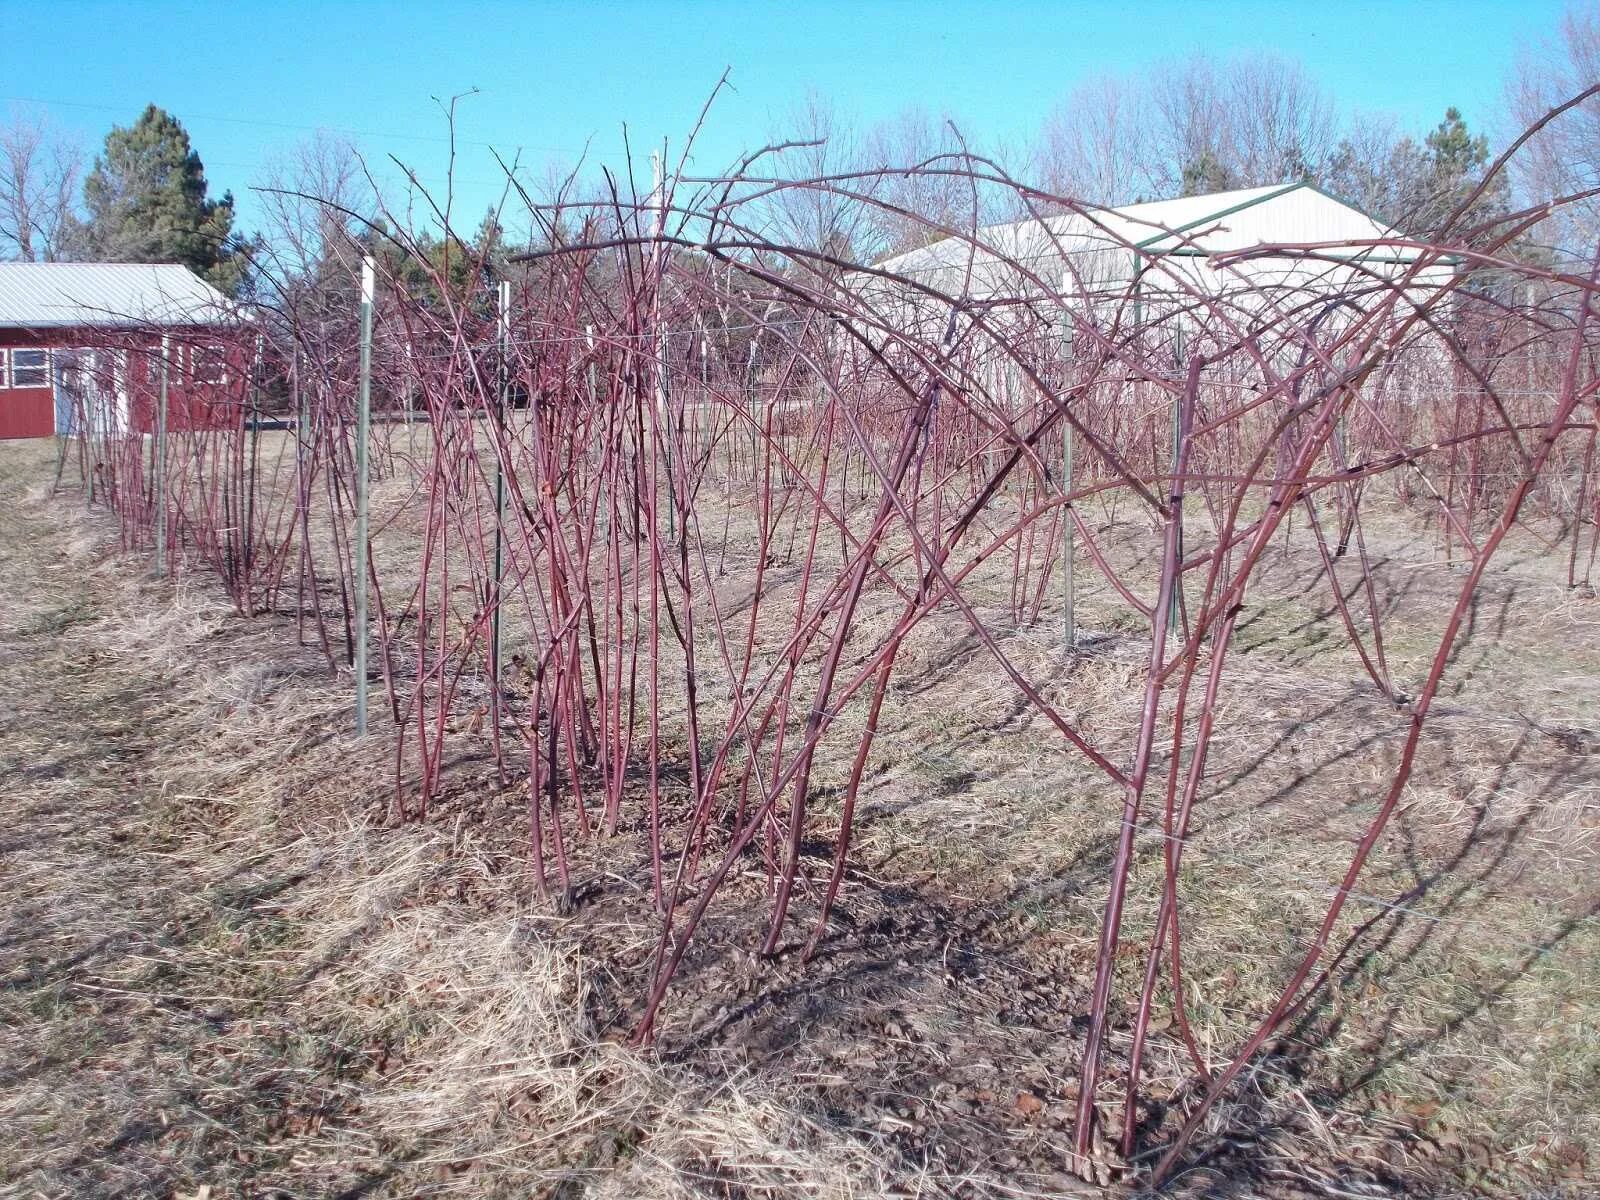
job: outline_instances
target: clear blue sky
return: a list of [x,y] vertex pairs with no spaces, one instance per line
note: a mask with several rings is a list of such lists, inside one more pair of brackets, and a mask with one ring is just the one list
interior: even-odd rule
[[94,149],[111,123],[128,124],[147,101],[162,104],[187,124],[216,190],[235,190],[246,229],[255,209],[248,191],[265,164],[319,127],[357,132],[361,149],[393,179],[385,154],[396,153],[433,181],[444,175],[443,120],[432,98],[479,89],[460,109],[462,211],[473,225],[492,197],[497,172],[482,143],[522,156],[540,175],[551,158],[570,162],[592,138],[595,157],[615,162],[625,122],[637,148],[684,135],[725,67],[732,78],[700,143],[695,166],[709,172],[762,142],[809,89],[869,123],[912,105],[955,118],[978,144],[1026,141],[1075,81],[1201,50],[1220,56],[1267,49],[1298,58],[1343,108],[1385,113],[1421,133],[1455,103],[1475,126],[1492,119],[1519,46],[1554,33],[1564,0],[1373,0],[1017,3],[626,3],[294,4],[1,0],[0,100],[44,101],[51,115]]

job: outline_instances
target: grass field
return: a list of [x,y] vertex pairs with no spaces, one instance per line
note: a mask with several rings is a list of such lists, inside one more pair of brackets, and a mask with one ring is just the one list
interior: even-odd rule
[[[391,825],[392,729],[359,744],[348,736],[350,685],[295,639],[292,616],[235,617],[202,573],[154,581],[72,491],[49,497],[54,452],[42,443],[0,443],[0,757],[13,808],[0,837],[0,1186],[13,1195],[1046,1196],[1096,1193],[1064,1171],[1100,902],[1118,815],[1092,774],[1039,728],[955,619],[931,618],[909,646],[885,716],[837,922],[815,962],[756,959],[762,879],[737,879],[698,940],[649,1054],[623,1046],[656,932],[639,879],[643,832],[578,845],[579,904],[560,916],[532,898],[523,796],[497,788],[484,747],[456,756],[428,822]],[[1529,535],[1496,560],[1428,730],[1423,761],[1346,924],[1356,939],[1332,978],[1213,1121],[1206,1155],[1171,1185],[1174,1195],[1583,1195],[1600,1180],[1600,604],[1565,591],[1563,554]],[[1203,1052],[1223,1059],[1263,1010],[1323,908],[1396,753],[1403,722],[1362,680],[1306,550],[1274,559],[1242,622],[1242,649],[1185,871],[1190,999]],[[1063,656],[1050,628],[1009,630],[1005,647],[1088,730],[1114,744],[1134,724],[1146,644],[1106,593],[1083,591],[1084,654]],[[1417,515],[1398,508],[1368,530],[1392,661],[1401,680],[1421,672],[1457,579]],[[376,562],[400,578],[415,555],[409,488],[398,478],[379,487]],[[1154,1130],[1188,1099],[1187,1060],[1168,1030],[1155,1045]],[[1134,913],[1150,911],[1160,839],[1141,840]],[[848,755],[817,772],[823,823]]]

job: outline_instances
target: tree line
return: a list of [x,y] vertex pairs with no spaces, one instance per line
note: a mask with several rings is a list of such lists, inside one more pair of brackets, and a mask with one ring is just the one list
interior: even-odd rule
[[[1409,234],[1428,237],[1483,182],[1491,161],[1490,137],[1451,105],[1432,128],[1413,135],[1380,118],[1338,114],[1334,104],[1297,64],[1277,56],[1247,56],[1221,62],[1201,55],[1130,77],[1105,77],[1081,84],[1045,119],[1032,145],[992,155],[999,168],[1052,194],[1090,205],[1111,206],[1307,181]],[[812,96],[797,108],[775,138],[804,144],[787,158],[792,177],[872,171],[875,164],[949,163],[967,154],[970,145],[958,123],[913,110],[867,130],[858,130],[823,97]],[[820,194],[791,196],[778,217],[783,234],[795,243],[862,261],[911,249],[938,235],[922,221]],[[1010,189],[994,189],[997,205],[958,173],[889,171],[873,176],[872,190],[891,205],[948,227],[1003,220],[1022,218]],[[1463,226],[1481,225],[1511,208],[1513,190],[1504,174],[1494,177]]]

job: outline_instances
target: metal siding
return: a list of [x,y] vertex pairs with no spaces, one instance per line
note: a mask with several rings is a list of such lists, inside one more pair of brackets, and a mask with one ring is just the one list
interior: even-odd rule
[[169,264],[41,263],[0,263],[0,326],[42,329],[68,327],[125,328],[149,325],[207,325],[237,319],[237,309],[223,295],[184,266]]
[[1150,258],[1163,249],[1181,248],[1215,252],[1243,249],[1262,244],[1367,241],[1395,236],[1395,232],[1353,208],[1308,187],[1279,185],[1076,213],[991,226],[979,231],[973,244],[962,238],[949,238],[882,262],[880,268],[917,277],[959,279],[973,260],[975,281],[982,282],[984,265],[1000,258],[1042,264],[1064,256],[1127,264],[1120,267],[1130,281],[1135,245],[1147,243]]
[[[1360,246],[1398,235],[1359,210],[1305,185],[1279,185],[1009,223],[980,229],[973,239],[949,238],[879,264],[881,269],[906,275],[949,296],[1018,297],[1039,292],[1029,274],[1095,310],[1129,296],[1135,281],[1147,316],[1190,305],[1189,288],[1216,299],[1239,330],[1264,329],[1289,312],[1308,319],[1323,297],[1381,291],[1384,280],[1408,278],[1407,299],[1420,304],[1452,276],[1449,265],[1416,268],[1393,259],[1416,259],[1416,253]],[[1219,265],[1206,255],[1256,247],[1333,243],[1321,256],[1270,254]],[[933,320],[940,305],[903,293],[897,301],[907,314]],[[1364,256],[1380,259],[1362,266],[1344,264]]]

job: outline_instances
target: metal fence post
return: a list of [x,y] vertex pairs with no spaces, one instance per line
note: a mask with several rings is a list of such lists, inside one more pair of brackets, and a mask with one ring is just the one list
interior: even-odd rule
[[[1075,528],[1070,501],[1063,505],[1062,513],[1063,527],[1063,645],[1069,652],[1075,647],[1076,637],[1075,593]],[[1074,432],[1072,424],[1063,416],[1063,429],[1062,488],[1064,496],[1070,496],[1074,485]],[[1064,361],[1062,375],[1062,404],[1066,404],[1073,340],[1073,331],[1069,316],[1062,339]]]
[[[1183,415],[1184,393],[1180,390],[1173,398],[1170,411],[1171,433],[1171,467],[1173,476],[1168,495],[1174,495],[1180,484],[1177,473],[1183,450]],[[1175,540],[1177,560],[1177,572],[1169,595],[1167,621],[1168,630],[1178,630],[1183,600],[1182,564],[1183,558],[1183,531],[1181,525],[1177,529]],[[1186,363],[1182,319],[1181,313],[1176,317],[1174,354],[1178,374],[1186,373]]]
[[508,355],[509,351],[510,282],[502,279],[497,286],[497,332],[498,348],[495,445],[495,501],[496,515],[493,538],[490,665],[491,700],[495,718],[498,723],[501,676],[502,634],[501,603],[502,593],[504,542],[503,530],[506,510],[504,467],[502,452],[505,446],[509,383]]
[[375,263],[370,255],[363,259],[361,276],[359,382],[355,456],[356,478],[356,544],[354,550],[355,633],[354,668],[356,679],[356,734],[364,737],[368,730],[368,595],[369,479],[370,387],[373,315],[375,296]]
[[156,516],[155,529],[155,574],[159,577],[166,574],[167,552],[167,458],[166,452],[169,396],[169,362],[170,342],[169,335],[162,334],[160,346],[158,399],[155,436],[155,500]]

